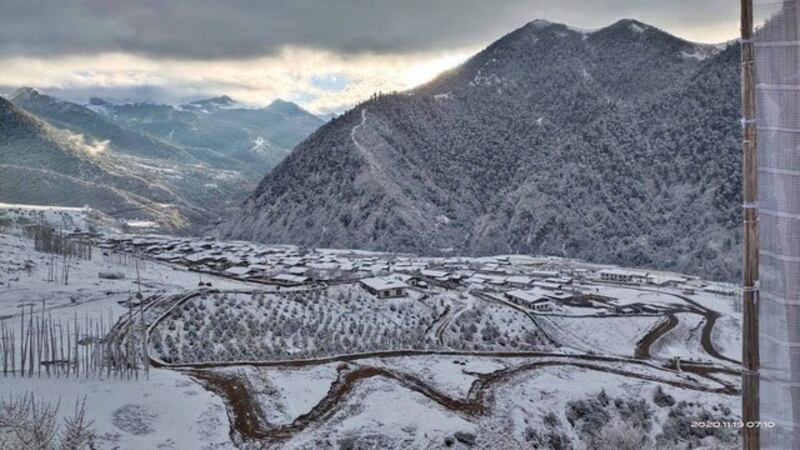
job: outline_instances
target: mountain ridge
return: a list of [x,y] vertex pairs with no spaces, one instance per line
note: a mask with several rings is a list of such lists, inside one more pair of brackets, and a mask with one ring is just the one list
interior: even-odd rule
[[[730,219],[735,214],[737,177],[727,172],[739,158],[735,124],[738,93],[737,49],[691,43],[635,21],[621,21],[594,32],[579,32],[561,24],[532,22],[506,35],[460,65],[420,87],[402,93],[379,96],[361,104],[318,129],[262,180],[238,213],[220,226],[220,237],[327,247],[344,247],[435,254],[547,253],[608,263],[674,269],[728,279],[736,277],[738,229]],[[686,223],[674,228],[684,232],[670,241],[670,221],[678,218]],[[673,166],[669,155],[686,158]],[[717,105],[706,103],[709,98],[725,99]]]
[[[122,212],[129,218],[140,218],[160,223],[169,231],[200,231],[226,212],[255,185],[258,178],[288,152],[288,147],[316,127],[318,120],[303,123],[304,116],[296,123],[276,113],[251,119],[281,122],[277,124],[264,123],[262,129],[270,127],[287,135],[282,143],[252,136],[259,127],[225,115],[238,112],[235,108],[207,114],[184,113],[170,106],[118,104],[94,97],[87,106],[48,96],[29,86],[17,90],[3,105],[7,122],[0,130],[5,178],[17,184],[1,191],[3,202],[78,206],[89,205],[108,213]],[[230,97],[212,99],[200,105],[236,105]],[[237,133],[246,140],[239,148],[231,147],[230,133]],[[164,122],[156,121],[160,116],[171,129],[161,136],[157,133]],[[183,125],[183,133],[173,140],[178,124]],[[213,132],[228,131],[211,140]],[[27,177],[25,190],[19,182]],[[117,113],[121,111],[126,115],[123,120]],[[183,114],[171,123],[170,118]]]

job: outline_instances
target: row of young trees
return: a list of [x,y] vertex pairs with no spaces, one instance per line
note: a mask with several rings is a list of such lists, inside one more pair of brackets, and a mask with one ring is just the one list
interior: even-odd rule
[[39,252],[50,254],[47,280],[53,282],[60,282],[66,285],[69,284],[70,269],[75,260],[92,260],[94,245],[90,239],[75,236],[61,228],[57,229],[42,219],[38,223],[25,226],[23,234],[34,242],[34,249]]
[[78,317],[77,313],[69,320],[55,319],[46,311],[44,301],[41,310],[35,312],[33,306],[21,311],[18,328],[13,328],[9,319],[0,321],[0,370],[3,376],[90,378],[88,377],[138,379],[141,371],[145,376],[149,374],[149,361],[144,336],[145,328],[132,312],[115,325],[111,317]]
[[150,342],[154,353],[166,362],[179,363],[298,359],[323,357],[341,354],[405,350],[488,350],[503,351],[536,349],[546,345],[546,340],[538,331],[531,329],[524,315],[510,316],[498,307],[470,307],[449,323],[441,318],[448,298],[441,297],[428,301],[380,300],[353,285],[342,285],[325,290],[284,295],[214,293],[210,298],[197,297],[175,309],[153,331]]

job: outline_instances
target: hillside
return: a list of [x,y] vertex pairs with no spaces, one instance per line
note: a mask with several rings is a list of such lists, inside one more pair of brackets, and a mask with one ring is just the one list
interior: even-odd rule
[[640,22],[624,20],[598,31],[586,32],[538,20],[505,36],[457,68],[412,91],[374,98],[328,123],[301,144],[263,180],[238,213],[221,226],[220,234],[225,237],[326,247],[350,247],[435,254],[450,253],[478,255],[504,253],[551,254],[633,266],[665,268],[728,279],[736,277],[738,258],[737,206],[739,202],[738,93],[738,47],[721,48],[687,42]]
[[248,108],[236,102],[227,95],[177,106],[149,103],[129,103],[117,104],[100,99],[92,99],[89,106],[108,120],[157,138],[163,142],[187,149],[190,153],[202,155],[203,150],[244,163],[244,168],[252,173],[256,180],[277,164],[299,143],[324,122],[320,119],[293,103],[277,100],[263,108]]
[[79,206],[90,205],[110,213],[162,221],[164,226],[173,228],[182,227],[185,219],[172,205],[185,207],[188,216],[197,215],[196,211],[165,187],[121,169],[114,159],[104,154],[101,146],[94,142],[88,142],[81,136],[55,128],[29,113],[0,98],[0,153],[2,160],[0,167],[0,200],[45,205]]
[[[46,205],[75,206],[89,205],[104,212],[126,218],[156,221],[168,230],[200,232],[240,202],[255,186],[259,178],[287,154],[291,145],[300,141],[322,121],[293,104],[271,106],[260,110],[245,109],[226,97],[195,102],[181,107],[149,104],[117,104],[95,99],[87,106],[54,98],[31,88],[20,88],[11,97],[11,103],[4,100],[5,113],[9,118],[0,129],[5,180],[9,185],[0,192],[0,201]],[[258,137],[255,130],[271,130],[270,140]]]

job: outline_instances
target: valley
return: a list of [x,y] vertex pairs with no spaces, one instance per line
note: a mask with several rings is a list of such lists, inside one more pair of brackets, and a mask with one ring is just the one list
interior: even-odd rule
[[[193,86],[181,86],[169,99],[192,97],[185,101],[132,101],[92,96],[81,101],[58,98],[59,88],[16,87],[0,100],[0,420],[0,448],[22,448],[30,439],[25,416],[43,411],[48,450],[59,438],[57,422],[96,449],[549,449],[628,448],[657,449],[734,448],[741,442],[738,428],[714,426],[741,418],[742,292],[734,283],[741,276],[739,45],[694,43],[637,20],[625,19],[591,31],[538,19],[517,28],[440,74],[403,90],[350,91],[363,79],[334,71],[303,78],[303,68],[263,80],[240,61],[215,76],[237,78],[226,85],[205,74],[194,81],[214,94],[201,98]],[[308,50],[286,47],[268,57],[309,56],[306,66],[329,60]],[[341,60],[373,75],[369,52]],[[302,104],[323,105],[318,115],[273,95],[280,91]],[[252,100],[245,104],[219,93],[224,86]],[[152,98],[159,89],[141,85],[128,91]],[[348,105],[324,103],[340,95]]]
[[321,120],[291,103],[276,101],[264,108],[254,108],[239,104],[227,96],[177,106],[145,103],[113,103],[95,98],[86,106],[45,95],[32,88],[21,88],[7,99],[0,98],[0,150],[4,153],[0,169],[0,202],[77,207],[89,206],[125,223],[154,222],[154,228],[177,233],[197,233],[210,228],[227,212],[234,211],[264,173],[280,162],[292,148],[321,124]]
[[[421,257],[410,254],[279,246],[201,238],[122,234],[107,230],[92,237],[92,259],[72,261],[67,281],[48,275],[60,259],[35,250],[31,241],[13,224],[0,235],[0,317],[5,331],[0,361],[6,361],[0,395],[35,389],[40,398],[71,402],[86,394],[98,433],[98,448],[186,445],[199,438],[197,448],[333,448],[350,443],[388,448],[467,448],[504,439],[511,448],[558,438],[565,443],[592,442],[592,414],[623,418],[635,411],[648,438],[665,446],[688,440],[726,445],[736,441],[735,433],[672,435],[671,421],[711,416],[717,420],[736,420],[739,408],[739,332],[738,291],[732,286],[682,274],[599,265],[565,258],[506,255],[486,257]],[[11,334],[19,337],[26,310],[55,322],[106,318],[115,341],[133,340],[136,364],[115,376],[117,368],[80,378],[47,372],[17,373],[8,366]],[[583,403],[610,402],[584,417]],[[114,386],[119,395],[99,395],[103,386]],[[391,412],[402,406],[404,415]],[[71,219],[80,228],[82,218]]]

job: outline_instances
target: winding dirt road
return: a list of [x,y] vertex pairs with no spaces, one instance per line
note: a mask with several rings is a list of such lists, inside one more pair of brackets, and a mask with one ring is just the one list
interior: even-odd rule
[[638,342],[635,349],[634,357],[638,359],[651,359],[650,350],[651,346],[657,341],[674,329],[680,323],[674,312],[669,312],[661,322]]
[[[740,395],[737,386],[714,376],[715,374],[738,375],[738,371],[730,366],[711,363],[681,363],[681,370],[705,379],[709,384],[681,380],[676,370],[667,364],[660,365],[650,356],[650,348],[680,323],[676,313],[695,313],[706,317],[701,340],[704,350],[714,359],[738,365],[738,362],[722,355],[713,345],[711,334],[719,314],[687,298],[674,295],[686,302],[687,306],[664,309],[665,320],[653,328],[637,343],[634,358],[541,352],[479,352],[408,350],[374,352],[299,360],[277,361],[239,361],[212,363],[173,364],[151,358],[151,365],[186,372],[200,383],[223,398],[228,409],[232,432],[244,439],[271,442],[283,442],[312,425],[326,420],[338,411],[338,407],[348,400],[359,385],[369,379],[380,378],[392,380],[405,388],[423,395],[448,410],[467,417],[475,417],[490,414],[494,407],[494,394],[496,389],[515,375],[549,367],[574,367],[669,385],[684,389],[727,395]],[[268,423],[248,381],[239,375],[221,372],[215,369],[241,366],[298,368],[333,363],[343,363],[336,380],[331,385],[327,394],[308,412],[283,425],[272,425]],[[466,398],[456,398],[442,392],[414,375],[388,368],[371,365],[357,365],[358,361],[377,358],[394,358],[415,356],[446,356],[530,359],[534,361],[486,374],[477,374]],[[167,316],[171,310],[199,294],[195,292],[180,297],[149,326],[150,331]],[[543,331],[534,314],[516,305],[502,302],[526,315],[538,329]],[[439,326],[448,326],[452,317],[452,310],[448,309],[434,322]],[[550,342],[557,342],[545,334]]]
[[[350,397],[358,385],[369,379],[378,377],[392,380],[412,391],[419,393],[446,409],[464,416],[473,417],[490,414],[494,407],[494,392],[496,388],[519,374],[549,367],[568,366],[618,375],[641,380],[656,382],[691,390],[728,395],[738,395],[737,387],[722,382],[710,376],[706,378],[722,386],[716,389],[691,383],[603,365],[587,361],[550,359],[530,363],[486,374],[479,374],[473,383],[466,398],[453,398],[413,375],[371,365],[340,369],[338,377],[332,384],[327,394],[309,412],[299,416],[289,424],[272,426],[263,419],[263,413],[249,390],[246,382],[236,375],[228,375],[210,370],[192,370],[187,372],[209,389],[225,398],[228,406],[232,429],[244,439],[271,442],[278,442],[287,440],[314,424],[328,419],[336,412],[338,407]],[[717,371],[726,372],[725,368]]]

